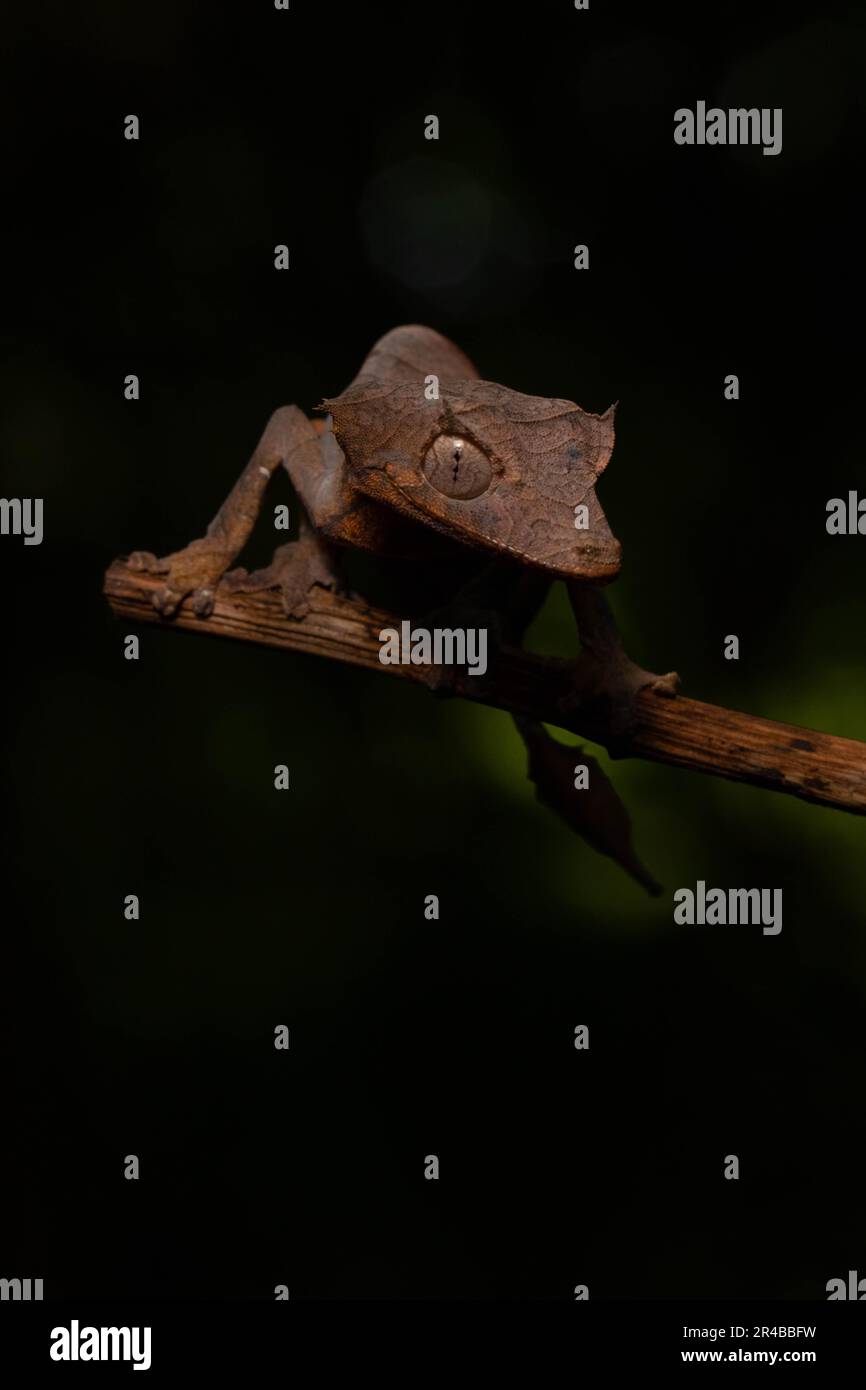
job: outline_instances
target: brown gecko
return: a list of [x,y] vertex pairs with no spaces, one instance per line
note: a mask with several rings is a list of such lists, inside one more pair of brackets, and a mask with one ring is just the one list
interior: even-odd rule
[[[619,573],[622,554],[595,493],[595,483],[610,459],[614,441],[614,407],[596,416],[567,401],[528,396],[482,379],[469,359],[452,343],[428,327],[404,326],[387,333],[372,349],[354,380],[340,395],[321,404],[325,419],[311,420],[294,404],[274,412],[248,465],[201,539],[162,559],[143,551],[129,557],[130,568],[166,575],[153,603],[168,618],[188,599],[197,615],[208,616],[219,584],[234,592],[279,588],[288,617],[303,619],[313,586],[340,587],[338,550],[346,547],[432,566],[440,577],[462,572],[455,559],[471,551],[485,555],[485,567],[451,598],[447,617],[482,613],[498,638],[519,641],[555,578],[565,580],[582,644],[574,675],[574,702],[603,707],[611,730],[627,731],[635,694],[648,685],[663,695],[674,695],[679,677],[645,672],[627,658],[600,587]],[[659,890],[632,850],[628,816],[599,765],[580,752],[591,771],[589,788],[575,792],[572,773],[577,750],[555,742],[538,723],[515,720],[530,753],[529,771],[541,800],[556,810],[596,848],[611,855],[652,892]],[[253,530],[270,477],[283,464],[306,512],[297,540],[277,547],[269,566],[253,573],[231,568]],[[447,675],[435,672],[430,684],[447,690]]]

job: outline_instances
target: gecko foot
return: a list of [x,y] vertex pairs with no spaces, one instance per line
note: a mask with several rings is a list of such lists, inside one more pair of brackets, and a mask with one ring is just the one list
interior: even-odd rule
[[676,671],[660,675],[645,670],[634,663],[620,647],[605,653],[603,658],[587,648],[581,651],[575,664],[571,690],[558,702],[563,715],[586,714],[592,722],[600,722],[614,738],[627,734],[634,722],[634,701],[642,690],[649,688],[663,698],[676,697],[681,678]]
[[186,597],[191,596],[191,608],[199,617],[207,617],[212,612],[216,588],[228,562],[225,548],[209,536],[192,542],[185,548],[166,557],[158,558],[149,552],[137,551],[129,555],[128,564],[131,570],[167,576],[165,585],[153,595],[153,605],[163,617],[173,617]]
[[301,620],[310,610],[310,594],[315,585],[331,590],[341,587],[334,559],[327,547],[312,530],[301,533],[297,541],[285,543],[275,550],[270,565],[252,573],[241,567],[231,571],[223,580],[225,591],[232,593],[251,593],[274,589],[281,590],[283,607],[287,616]]

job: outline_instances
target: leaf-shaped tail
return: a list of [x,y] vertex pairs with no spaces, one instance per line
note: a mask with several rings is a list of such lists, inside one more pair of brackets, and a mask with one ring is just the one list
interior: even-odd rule
[[[598,761],[579,747],[567,746],[556,741],[539,722],[522,716],[513,716],[527,748],[529,760],[528,775],[535,784],[537,799],[556,813],[596,850],[612,858],[653,896],[661,895],[662,889],[636,855],[632,843],[632,833],[629,813]],[[575,768],[578,763],[588,768],[588,786],[580,789],[575,788]]]

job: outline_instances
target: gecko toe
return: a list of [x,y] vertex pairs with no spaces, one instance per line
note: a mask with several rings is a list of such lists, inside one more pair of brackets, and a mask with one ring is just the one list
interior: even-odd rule
[[667,698],[672,698],[677,695],[681,684],[681,678],[679,674],[674,671],[658,677],[651,683],[650,688],[658,694]]
[[167,586],[153,594],[153,607],[165,618],[174,617],[184,596]]
[[193,592],[191,600],[191,608],[198,617],[207,618],[213,611],[215,599],[215,594],[213,588],[207,587],[201,587]]
[[138,572],[145,572],[156,573],[161,571],[166,572],[168,568],[167,564],[159,560],[155,554],[145,551],[134,551],[128,556],[127,563],[129,569]]

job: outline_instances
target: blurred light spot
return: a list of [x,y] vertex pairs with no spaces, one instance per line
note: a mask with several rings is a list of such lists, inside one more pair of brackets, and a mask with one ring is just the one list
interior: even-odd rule
[[475,275],[489,245],[491,212],[489,194],[466,170],[445,161],[413,159],[384,171],[370,183],[362,200],[361,219],[369,253],[375,264],[411,288],[426,290],[463,283]]

